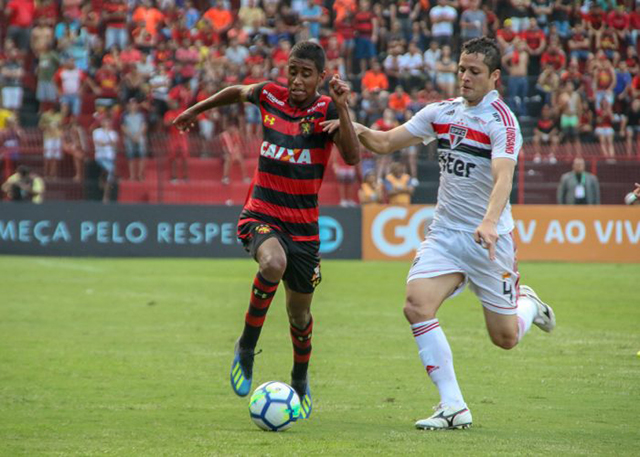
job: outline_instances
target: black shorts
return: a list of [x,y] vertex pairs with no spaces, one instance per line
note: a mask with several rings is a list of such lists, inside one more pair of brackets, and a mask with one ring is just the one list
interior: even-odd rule
[[274,237],[278,239],[285,252],[287,260],[287,266],[283,278],[289,288],[297,293],[312,293],[321,281],[319,242],[295,242],[288,236],[263,222],[247,222],[238,227],[238,235],[245,249],[255,259],[259,246],[268,239]]

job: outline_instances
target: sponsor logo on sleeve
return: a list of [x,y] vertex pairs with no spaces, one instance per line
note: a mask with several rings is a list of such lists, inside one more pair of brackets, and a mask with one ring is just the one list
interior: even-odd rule
[[516,129],[512,127],[507,127],[506,130],[506,136],[505,153],[509,154],[513,154],[515,152],[516,138]]

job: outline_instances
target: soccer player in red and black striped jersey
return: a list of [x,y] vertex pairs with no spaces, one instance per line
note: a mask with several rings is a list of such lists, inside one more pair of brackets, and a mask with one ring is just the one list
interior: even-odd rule
[[[346,164],[355,165],[360,161],[359,146],[349,114],[347,102],[350,91],[348,85],[335,74],[329,82],[330,97],[318,94],[318,89],[326,76],[324,50],[314,42],[304,41],[296,44],[291,50],[287,65],[288,87],[283,87],[272,82],[228,87],[183,112],[174,122],[182,130],[188,130],[203,111],[228,104],[248,101],[258,106],[261,112],[264,140],[261,146],[258,168],[238,224],[238,235],[246,249],[260,265],[253,282],[249,308],[246,314],[244,330],[236,345],[230,377],[233,390],[240,396],[246,396],[251,390],[254,352],[266,314],[280,281],[284,283],[294,355],[292,385],[301,398],[301,418],[308,418],[311,412],[311,401],[307,372],[310,355],[313,322],[310,307],[314,290],[321,280],[319,251],[318,194],[334,142]],[[332,134],[324,132],[320,122],[337,119],[341,128]]]

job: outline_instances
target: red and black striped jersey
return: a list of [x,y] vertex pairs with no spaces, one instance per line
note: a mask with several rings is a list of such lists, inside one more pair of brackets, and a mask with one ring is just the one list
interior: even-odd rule
[[318,194],[333,145],[331,136],[322,131],[321,121],[338,118],[337,110],[329,96],[318,96],[308,107],[300,108],[289,104],[289,89],[271,82],[257,85],[248,99],[260,108],[263,128],[263,137],[257,169],[250,192],[240,217],[239,225],[252,221],[261,221],[288,235],[295,241],[319,241],[318,216]]

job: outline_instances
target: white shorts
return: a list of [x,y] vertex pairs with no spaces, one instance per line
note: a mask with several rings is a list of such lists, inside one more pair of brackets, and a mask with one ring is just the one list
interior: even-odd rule
[[462,273],[465,279],[451,295],[452,297],[463,291],[467,283],[484,307],[493,312],[507,315],[516,313],[519,277],[517,266],[514,238],[511,233],[499,237],[496,247],[496,261],[490,261],[488,251],[474,241],[473,233],[434,227],[421,244],[408,275],[407,282],[422,278],[431,278],[452,273]]
[[615,134],[614,128],[610,127],[596,127],[595,132],[596,136],[613,137]]
[[53,159],[60,160],[62,157],[62,144],[60,138],[49,138],[44,140],[44,159]]

